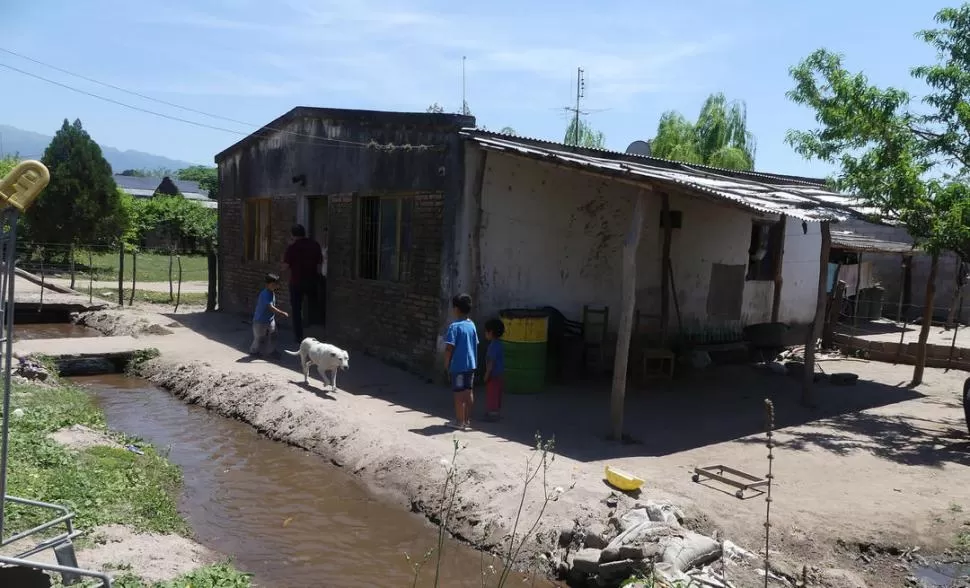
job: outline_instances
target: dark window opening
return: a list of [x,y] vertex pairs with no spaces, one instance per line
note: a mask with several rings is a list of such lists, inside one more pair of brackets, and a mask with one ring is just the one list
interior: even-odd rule
[[413,197],[361,197],[358,202],[358,244],[357,251],[358,269],[357,274],[359,278],[392,282],[408,281],[410,277],[410,260],[412,245],[412,233]]
[[783,242],[782,223],[778,222],[772,223],[762,223],[754,222],[752,226],[749,250],[749,259],[746,279],[750,281],[768,281],[774,279],[777,270]]

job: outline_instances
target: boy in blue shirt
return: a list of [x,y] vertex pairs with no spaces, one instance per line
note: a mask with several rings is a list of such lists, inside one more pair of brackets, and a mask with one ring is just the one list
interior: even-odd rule
[[459,294],[452,299],[452,311],[456,320],[449,325],[446,336],[445,360],[454,397],[456,421],[451,427],[466,431],[470,429],[470,419],[474,402],[473,392],[475,371],[477,367],[477,347],[479,342],[476,327],[469,317],[472,306],[472,298],[467,294]]
[[494,317],[485,323],[485,335],[488,342],[485,377],[486,385],[486,416],[488,420],[495,421],[500,418],[501,402],[504,389],[504,352],[502,338],[505,330],[503,321]]
[[280,276],[271,273],[266,275],[265,282],[265,287],[258,296],[252,322],[254,340],[250,347],[250,356],[259,357],[264,351],[272,358],[279,359],[279,353],[276,348],[277,328],[275,319],[277,315],[285,318],[289,315],[276,306],[276,293],[279,287]]

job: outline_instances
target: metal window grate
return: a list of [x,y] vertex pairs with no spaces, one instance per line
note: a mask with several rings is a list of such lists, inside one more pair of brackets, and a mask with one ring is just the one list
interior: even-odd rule
[[414,199],[410,197],[361,197],[358,202],[358,278],[393,282],[408,281],[411,277],[411,256],[413,237],[412,226]]
[[249,261],[268,261],[270,257],[271,227],[271,199],[250,199],[245,202],[244,216],[245,246],[245,258]]

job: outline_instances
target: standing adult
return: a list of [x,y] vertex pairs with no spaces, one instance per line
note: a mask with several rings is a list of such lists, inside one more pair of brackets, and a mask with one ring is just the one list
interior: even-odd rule
[[313,304],[317,303],[317,293],[323,259],[321,248],[313,239],[307,237],[305,227],[300,224],[295,224],[291,230],[292,241],[284,253],[283,264],[284,271],[288,273],[292,323],[296,343],[299,344],[304,339],[303,324],[303,304],[305,298]]

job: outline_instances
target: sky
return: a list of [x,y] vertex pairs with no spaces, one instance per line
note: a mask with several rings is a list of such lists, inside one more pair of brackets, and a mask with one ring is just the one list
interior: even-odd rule
[[828,165],[802,160],[784,141],[786,130],[813,128],[813,114],[784,97],[793,84],[787,70],[818,47],[844,53],[850,70],[865,72],[872,81],[922,94],[922,85],[909,76],[909,67],[933,61],[932,51],[914,37],[915,31],[932,26],[935,12],[957,0],[816,0],[810,3],[781,0],[698,0],[675,2],[612,0],[596,3],[573,0],[494,0],[484,4],[421,0],[38,0],[31,3],[0,0],[4,31],[0,47],[83,76],[187,108],[249,124],[237,124],[142,99],[0,52],[0,62],[115,101],[233,131],[217,130],[170,120],[94,98],[0,67],[0,123],[53,135],[64,119],[79,119],[99,143],[210,165],[216,153],[297,105],[423,112],[434,101],[449,111],[460,110],[462,57],[465,61],[465,95],[479,126],[497,130],[508,125],[521,135],[561,141],[568,121],[564,107],[574,104],[577,68],[585,69],[585,121],[605,134],[608,148],[623,151],[632,141],[652,138],[662,112],[674,109],[694,119],[705,97],[715,91],[747,104],[749,129],[757,136],[757,170],[822,177],[833,171]]

